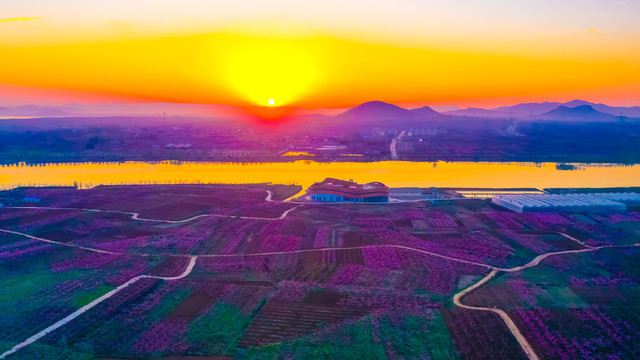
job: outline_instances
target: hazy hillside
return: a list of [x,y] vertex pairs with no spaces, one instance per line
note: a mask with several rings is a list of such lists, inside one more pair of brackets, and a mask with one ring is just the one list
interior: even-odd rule
[[561,106],[537,117],[538,119],[559,121],[576,122],[609,122],[618,121],[619,117],[610,114],[606,114],[598,111],[589,105],[583,105],[571,108],[566,106]]

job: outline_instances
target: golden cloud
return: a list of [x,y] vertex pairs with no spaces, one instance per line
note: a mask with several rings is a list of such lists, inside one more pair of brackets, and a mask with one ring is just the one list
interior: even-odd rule
[[40,17],[19,17],[15,18],[5,19],[0,19],[0,22],[4,22],[21,21],[30,20],[34,20],[43,19]]

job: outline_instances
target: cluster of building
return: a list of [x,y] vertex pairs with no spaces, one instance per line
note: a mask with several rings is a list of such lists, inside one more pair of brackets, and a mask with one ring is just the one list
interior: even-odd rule
[[365,184],[359,184],[351,180],[347,181],[331,178],[327,178],[321,182],[315,183],[309,187],[307,191],[310,196],[311,200],[325,202],[388,202],[389,198],[389,188],[385,185],[379,182],[373,182]]
[[[492,195],[492,203],[510,210],[521,213],[534,212],[622,212],[627,211],[628,207],[640,207],[640,193],[624,192],[578,193],[556,194],[541,193],[530,189],[497,191],[493,190],[480,191],[482,197],[488,197]],[[360,185],[352,180],[347,181],[333,178],[327,178],[320,182],[316,182],[307,189],[307,193],[311,201],[327,202],[382,203],[389,202],[389,188],[381,182],[372,182]],[[433,200],[442,199],[446,193],[441,189],[395,188],[393,197],[402,200],[429,199]],[[479,189],[468,189],[475,192]]]
[[628,206],[640,206],[640,194],[636,193],[626,192],[624,193],[582,193],[560,194],[542,194],[536,195],[532,194],[514,195],[496,195],[492,197],[492,203],[520,213],[533,212],[562,212],[566,211],[583,212],[613,212],[626,211]]
[[176,144],[170,143],[172,144],[167,144],[163,146],[166,148],[175,148],[177,149],[186,148],[184,149],[192,147],[192,144]]

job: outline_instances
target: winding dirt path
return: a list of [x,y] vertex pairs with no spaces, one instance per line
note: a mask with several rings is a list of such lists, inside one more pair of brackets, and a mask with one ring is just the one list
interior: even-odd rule
[[[466,309],[482,311],[489,311],[498,314],[503,320],[522,348],[527,356],[531,360],[539,360],[539,358],[527,340],[520,331],[517,326],[505,311],[495,308],[470,306],[466,305],[461,302],[461,298],[485,284],[501,271],[504,272],[516,272],[539,265],[546,257],[561,255],[576,253],[580,253],[596,251],[601,249],[610,248],[639,247],[640,243],[627,245],[607,245],[596,247],[587,246],[588,248],[576,250],[554,252],[542,254],[538,256],[528,263],[524,265],[507,269],[494,267],[490,273],[479,281],[460,292],[454,296],[453,301],[455,305]],[[572,239],[580,243],[578,239]]]
[[[552,252],[539,255],[526,264],[511,268],[503,268],[477,262],[457,258],[403,245],[369,245],[353,247],[309,249],[286,251],[243,254],[214,254],[193,256],[188,254],[168,255],[171,256],[190,257],[191,261],[184,273],[177,277],[158,277],[147,275],[142,275],[132,279],[35,335],[1,355],[1,359],[36,341],[50,332],[62,326],[111,296],[142,278],[156,278],[166,280],[176,280],[187,276],[193,268],[197,257],[220,258],[256,256],[294,254],[323,251],[338,251],[371,248],[389,248],[402,249],[421,253],[449,260],[483,267],[491,269],[490,273],[479,281],[455,295],[453,301],[456,306],[467,309],[481,311],[488,311],[498,314],[503,320],[530,360],[538,360],[539,358],[517,326],[505,311],[494,308],[469,306],[462,303],[461,298],[485,284],[500,272],[516,272],[539,265],[546,258],[552,256],[595,251],[606,248],[639,247],[640,243],[628,245],[606,245],[594,247],[564,233],[559,232],[559,234],[570,240],[574,241],[585,247],[584,249]],[[290,212],[306,204],[303,203],[285,211],[278,218],[248,217],[227,215],[205,214],[182,220],[168,220],[140,218],[139,213],[109,210],[53,207],[8,207],[6,208],[29,209],[68,210],[78,211],[116,213],[130,215],[133,220],[169,223],[184,223],[203,217],[222,217],[271,221],[285,219]],[[122,253],[113,252],[85,246],[46,239],[10,230],[0,229],[1,232],[24,236],[35,240],[102,253],[121,255]],[[267,194],[265,201],[272,201],[273,192],[266,190]],[[136,254],[140,256],[150,256],[159,254]]]
[[575,238],[567,234],[562,232],[558,232],[558,234],[581,245],[588,248],[593,248],[593,246],[587,244],[582,241]]
[[[129,215],[134,220],[152,222],[158,222],[176,224],[184,223],[205,217],[217,217],[243,219],[254,220],[261,220],[270,221],[281,220],[287,217],[290,212],[306,204],[304,203],[300,203],[298,205],[286,210],[278,217],[273,218],[269,217],[256,217],[231,215],[211,214],[203,214],[180,220],[170,220],[146,218],[142,218],[138,212],[132,212],[113,210],[94,209],[86,208],[60,207],[30,206],[6,206],[5,209],[32,209],[55,210],[80,211],[89,212],[109,213]],[[274,195],[271,190],[264,190],[267,194],[264,201],[271,202],[284,203],[284,201],[278,201],[271,199]],[[246,189],[257,190],[263,190],[261,189],[246,188]]]
[[123,253],[107,251],[108,250],[103,250],[91,247],[87,247],[76,244],[57,241],[52,240],[34,236],[27,234],[15,231],[4,229],[0,229],[0,232],[23,236],[31,239],[53,244],[55,244],[69,247],[73,247],[90,251],[101,253],[119,255],[123,255]]
[[96,299],[62,319],[51,325],[20,343],[16,345],[9,350],[0,355],[0,359],[4,359],[9,356],[27,346],[35,342],[48,334],[61,327],[88,311],[92,308],[106,300],[112,297],[119,292],[133,284],[139,280],[146,278],[159,279],[167,281],[179,280],[189,275],[192,271],[196,262],[197,256],[192,256],[189,263],[183,273],[177,276],[171,277],[165,277],[149,275],[141,275],[133,278],[121,285]]
[[[529,262],[523,265],[511,268],[504,268],[469,260],[454,257],[417,248],[401,245],[365,245],[353,247],[334,247],[280,251],[249,253],[217,254],[198,254],[199,257],[212,258],[221,258],[276,255],[299,254],[312,252],[333,251],[342,251],[372,248],[380,248],[401,249],[429,255],[449,260],[487,268],[492,270],[506,272],[515,272],[539,265],[541,261],[550,256],[588,252],[608,248],[635,247],[640,246],[640,243],[636,244],[624,245],[605,245],[597,247],[592,247],[583,249],[552,252],[539,255]],[[94,252],[118,255],[124,255],[124,253],[114,252],[67,242],[63,242],[47,239],[16,231],[5,229],[0,229],[1,232],[22,236],[35,240],[58,245],[77,248]],[[130,255],[145,256],[159,256],[190,257],[194,255],[190,254],[169,254],[139,253]]]
[[[483,267],[491,269],[490,273],[479,281],[456,294],[453,298],[454,305],[467,309],[482,311],[488,311],[498,314],[503,320],[530,360],[538,360],[539,358],[526,339],[519,330],[517,326],[505,311],[494,308],[469,306],[462,303],[460,299],[485,284],[500,272],[515,272],[539,265],[546,258],[552,256],[595,251],[606,248],[639,247],[640,243],[628,245],[607,245],[576,250],[563,251],[541,254],[526,264],[511,268],[501,268],[490,265],[448,256],[420,249],[399,245],[369,245],[353,247],[306,249],[287,251],[240,254],[209,254],[195,256],[183,254],[168,256],[190,257],[190,262],[186,269],[181,275],[174,277],[162,277],[147,275],[141,275],[132,279],[106,294],[102,296],[68,316],[31,337],[0,356],[1,359],[36,341],[56,329],[62,326],[103,301],[142,278],[155,278],[169,281],[183,278],[191,272],[198,257],[215,258],[223,258],[257,256],[295,254],[324,251],[343,251],[370,248],[381,248],[402,249],[421,253],[449,260]],[[0,229],[0,232],[23,236],[36,240],[59,245],[74,247],[94,252],[120,255],[124,254],[50,240],[11,230]],[[159,254],[135,254],[141,256],[153,256]]]
[[[499,270],[501,269],[486,264],[453,257],[416,248],[399,245],[364,245],[353,247],[336,247],[280,251],[252,253],[216,254],[199,254],[198,257],[207,258],[228,258],[237,257],[260,256],[298,254],[313,252],[334,251],[342,251],[371,248],[389,248],[402,249],[421,253],[453,261]],[[4,229],[0,229],[1,232],[22,236],[35,240],[58,245],[77,248],[94,252],[118,255],[125,255],[124,253],[107,251],[91,247],[82,246],[77,244],[57,241],[43,238],[16,231]],[[185,257],[191,257],[191,254],[159,254],[140,253],[136,254],[130,254],[136,256],[162,256]]]
[[88,212],[111,213],[129,215],[134,220],[150,222],[155,222],[177,224],[189,222],[204,217],[211,217],[234,218],[238,219],[261,220],[270,221],[281,220],[287,217],[290,212],[304,205],[305,204],[300,204],[285,211],[278,217],[271,218],[269,217],[255,217],[231,215],[209,214],[203,214],[180,220],[167,220],[161,219],[141,218],[139,212],[129,212],[113,210],[90,209],[86,208],[47,207],[5,207],[5,209],[31,209],[54,210],[83,211]]
[[513,321],[505,311],[495,308],[477,307],[465,305],[460,301],[461,298],[486,283],[496,275],[498,271],[494,269],[486,276],[478,282],[455,295],[452,301],[455,305],[465,309],[494,312],[500,316],[516,339],[529,359],[534,360],[539,360],[539,358],[531,346]]

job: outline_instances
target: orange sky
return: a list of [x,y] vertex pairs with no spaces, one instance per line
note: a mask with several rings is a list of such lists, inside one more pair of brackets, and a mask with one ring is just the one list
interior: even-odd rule
[[636,26],[640,5],[600,0],[568,1],[559,5],[551,1],[514,2],[487,0],[482,7],[469,0],[445,2],[430,1],[364,2],[357,0],[347,4],[331,1],[323,5],[303,5],[290,1],[263,2],[240,0],[233,5],[195,0],[185,0],[179,5],[161,5],[145,0],[102,2],[88,0],[81,5],[70,0],[61,0],[56,7],[34,6],[31,0],[9,6],[5,22],[0,20],[0,94],[3,105],[45,102],[192,102],[242,106],[267,105],[270,98],[278,105],[308,108],[343,108],[374,99],[400,104],[456,104],[464,106],[494,106],[527,101],[565,101],[578,98],[615,105],[640,105],[640,27]]

